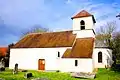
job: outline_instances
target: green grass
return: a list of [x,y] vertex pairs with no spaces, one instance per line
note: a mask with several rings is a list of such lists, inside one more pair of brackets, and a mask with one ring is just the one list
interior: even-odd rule
[[[67,73],[55,72],[42,72],[34,71],[31,70],[27,72],[32,72],[32,73],[34,77],[31,78],[38,78],[36,77],[44,78],[48,78],[50,80],[91,80],[89,79],[85,79],[73,78],[69,76],[71,75]],[[99,69],[98,73],[97,74],[95,79],[93,80],[120,80],[120,72],[116,72],[104,69]],[[0,78],[4,78],[6,80],[28,80],[24,78],[24,73],[26,72],[19,72],[19,73],[14,75],[12,74],[12,70],[6,69],[6,71],[2,72],[0,72]]]
[[105,69],[99,69],[99,70],[96,76],[95,80],[120,80],[120,72],[116,72],[114,71],[108,70],[104,68]]

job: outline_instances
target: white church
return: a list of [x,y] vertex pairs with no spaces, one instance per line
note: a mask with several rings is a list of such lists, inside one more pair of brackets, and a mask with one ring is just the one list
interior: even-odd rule
[[9,68],[12,69],[13,69],[16,63],[18,64],[18,68],[20,69],[35,70],[53,71],[57,71],[58,70],[62,72],[88,72],[92,73],[95,68],[100,68],[111,67],[112,63],[113,63],[112,58],[112,51],[109,47],[105,46],[98,46],[96,43],[95,35],[94,26],[96,22],[94,16],[84,10],[83,10],[71,18],[73,22],[73,27],[71,31],[52,32],[40,33],[32,33],[28,34],[20,40],[11,48],[10,49],[10,57]]

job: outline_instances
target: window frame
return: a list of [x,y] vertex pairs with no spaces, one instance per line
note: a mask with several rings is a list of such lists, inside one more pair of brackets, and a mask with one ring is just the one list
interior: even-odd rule
[[59,50],[57,56],[60,57],[60,53]]
[[80,28],[81,30],[85,30],[85,22],[86,21],[82,20],[80,22]]
[[102,63],[102,52],[100,50],[98,53],[98,63]]
[[78,60],[75,60],[75,66],[78,66]]
[[85,26],[81,26],[81,30],[85,30]]

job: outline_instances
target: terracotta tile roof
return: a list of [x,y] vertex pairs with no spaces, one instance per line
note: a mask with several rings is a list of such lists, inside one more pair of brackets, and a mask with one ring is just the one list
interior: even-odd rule
[[77,39],[76,40],[76,41],[72,49],[67,49],[63,55],[62,58],[92,58],[93,49],[94,43],[94,38],[79,38]]
[[61,32],[57,32],[45,33],[39,34],[41,33],[32,33],[28,35],[27,35],[13,46],[12,48],[47,48],[51,47],[49,48],[54,47],[71,47],[72,46],[75,39],[76,35],[72,34],[72,31],[65,31]]
[[4,57],[5,56],[6,56],[8,49],[7,47],[0,47],[0,56]]
[[71,18],[71,19],[78,18],[87,17],[92,16],[94,23],[96,23],[96,22],[93,15],[84,10],[83,10],[76,15]]
[[67,49],[64,53],[62,57],[62,58],[66,58],[70,56],[71,54],[71,49]]
[[84,10],[83,10],[76,15],[71,18],[79,18],[84,17],[93,16],[91,14]]

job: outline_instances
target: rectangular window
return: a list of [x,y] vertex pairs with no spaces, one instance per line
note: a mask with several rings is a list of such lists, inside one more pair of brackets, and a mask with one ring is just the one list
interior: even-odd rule
[[58,52],[58,57],[60,57],[60,52]]
[[98,55],[98,63],[102,63],[102,52],[99,52]]
[[75,66],[78,66],[78,60],[75,60]]

